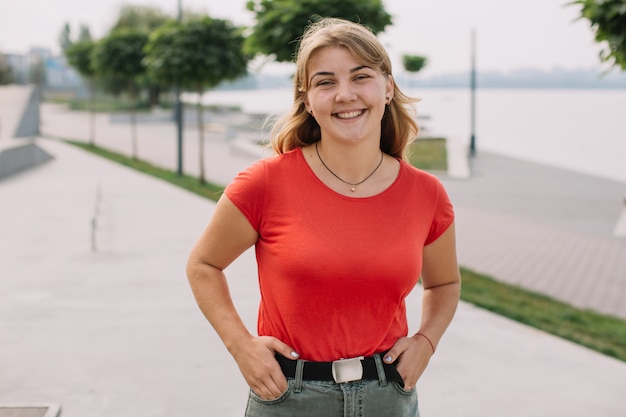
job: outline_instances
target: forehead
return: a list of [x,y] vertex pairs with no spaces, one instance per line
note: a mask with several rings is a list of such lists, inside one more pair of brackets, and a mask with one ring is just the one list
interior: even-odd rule
[[336,46],[327,46],[316,51],[310,56],[307,67],[308,72],[310,75],[319,70],[327,70],[330,68],[334,68],[339,69],[344,67],[347,68],[352,68],[359,65],[364,65],[364,63],[359,61],[355,55],[351,51],[344,47]]

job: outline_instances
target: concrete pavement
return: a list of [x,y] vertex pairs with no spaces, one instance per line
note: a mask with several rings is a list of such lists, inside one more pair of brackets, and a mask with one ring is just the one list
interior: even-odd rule
[[[458,142],[451,142],[449,163],[451,176],[442,178],[455,206],[459,231],[459,257],[461,264],[472,269],[553,297],[582,308],[587,308],[626,319],[626,184],[482,152],[472,162],[472,177],[466,181],[470,170]],[[206,115],[210,125],[206,132],[205,151],[206,177],[217,184],[228,184],[236,174],[257,159],[272,153],[250,151],[249,140],[263,138],[263,134],[235,128],[249,122],[243,114],[225,112]],[[159,117],[160,122],[140,124],[139,130],[139,157],[160,166],[176,170],[176,136],[174,124]],[[42,112],[42,132],[48,136],[86,140],[89,129],[87,113],[68,112],[63,106],[45,105]],[[99,114],[96,122],[97,142],[106,147],[129,155],[131,151],[130,126],[126,123],[113,123],[107,114]],[[198,131],[193,124],[187,124],[184,133],[184,168],[187,173],[198,175]]]
[[467,181],[444,181],[455,206],[457,217],[459,261],[463,265],[509,283],[516,284],[579,307],[626,319],[626,237],[622,226],[621,235],[615,235],[625,217],[626,184],[486,153],[480,153],[474,162],[472,178]]
[[[195,305],[183,272],[187,253],[211,214],[213,203],[177,188],[53,140],[39,139],[38,144],[55,157],[52,161],[1,181],[0,252],[0,400],[4,403],[60,403],[63,417],[234,416],[241,416],[245,407],[246,387],[234,363]],[[622,401],[626,364],[463,303],[456,317],[419,385],[422,416],[583,416],[618,417],[626,414],[626,402]],[[540,209],[542,199],[506,203],[521,187],[495,189],[493,175],[517,177],[514,161],[480,154],[471,180],[444,180],[455,203],[459,224],[459,253],[462,264],[481,254],[488,270],[488,256],[470,246],[481,246],[491,252],[509,238],[517,239],[525,225],[531,233],[548,230],[530,242],[534,244],[568,231],[566,216],[557,223],[559,207]],[[246,323],[254,330],[258,299],[253,254],[248,252],[227,270],[236,303]],[[223,177],[210,179],[219,183],[256,157],[232,149],[217,128],[208,141],[207,153],[221,149],[211,164]],[[173,126],[166,124],[140,127],[140,158],[153,151],[153,158],[174,159]],[[77,115],[53,115],[44,111],[42,130],[50,135],[55,119],[76,132],[83,126]],[[612,219],[579,225],[579,235],[609,238],[606,232]],[[103,123],[99,128],[102,147],[117,140],[122,148],[125,134]],[[419,289],[409,298],[408,309],[415,312],[410,324],[414,331],[419,320]],[[521,164],[522,173],[544,179],[541,166]],[[193,129],[186,130],[186,151],[193,155]],[[598,213],[597,218],[619,215],[619,207]],[[522,254],[529,265],[537,254],[529,249]],[[488,255],[497,258],[507,254],[502,251]],[[477,182],[481,186],[472,190],[464,189]],[[538,217],[523,217],[536,211]],[[494,201],[484,199],[492,192]],[[545,214],[554,211],[553,219]]]

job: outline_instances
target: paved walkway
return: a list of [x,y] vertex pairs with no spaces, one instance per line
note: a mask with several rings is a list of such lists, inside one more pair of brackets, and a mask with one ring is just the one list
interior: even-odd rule
[[[183,273],[187,253],[211,214],[213,203],[182,190],[53,140],[39,139],[40,146],[56,157],[53,161],[1,181],[0,250],[0,401],[7,403],[60,403],[63,417],[242,416],[245,405],[246,387],[230,357],[197,309]],[[455,319],[419,385],[422,416],[490,416],[615,417],[626,414],[622,383],[626,380],[626,364],[549,335],[462,303]],[[487,178],[515,169],[514,161],[488,155],[479,156],[472,180],[444,180],[457,206],[460,233],[459,249],[462,262],[468,259],[472,245],[486,245],[481,234],[475,240],[460,236],[489,226],[485,219],[512,220],[512,231],[527,225],[542,229],[522,214],[539,211],[540,199],[496,216],[507,204],[484,209],[481,197],[463,189],[478,182],[485,192],[495,190]],[[228,269],[234,299],[246,323],[253,329],[258,302],[253,253],[249,252]],[[169,148],[164,136],[174,137],[174,128],[167,124],[140,127],[140,157]],[[57,120],[80,137],[81,117],[44,112],[44,132],[50,133]],[[214,160],[246,165],[254,156],[231,155],[218,131],[212,133],[209,149],[226,149]],[[586,236],[605,236],[609,226],[599,221],[577,232]],[[409,297],[412,331],[419,321],[419,291]],[[101,125],[101,145],[107,137],[123,146],[122,132]],[[552,225],[545,219],[551,233],[566,233],[565,219]],[[539,166],[522,164],[530,177],[542,172]],[[186,132],[186,141],[193,142],[192,133]],[[478,229],[470,229],[474,218]]]
[[19,127],[20,122],[29,100],[33,88],[29,86],[5,85],[0,87],[0,140],[12,138],[15,134]]
[[[551,296],[577,306],[626,319],[626,225],[621,226],[621,236],[614,235],[620,221],[626,221],[626,184],[486,153],[479,152],[473,162],[471,179],[463,180],[469,171],[457,146],[452,147],[452,170],[456,175],[442,179],[455,205],[459,234],[459,257],[461,265]],[[240,133],[227,130],[223,124],[244,125],[247,120],[239,114],[224,113],[210,116],[205,150],[206,174],[208,179],[219,184],[227,184],[239,172],[264,154],[247,152],[246,141],[232,139]],[[141,124],[139,128],[139,157],[171,169],[176,170],[176,135],[174,123],[166,121]],[[78,117],[61,106],[45,106],[43,113],[42,132],[50,136],[83,140],[88,136],[89,118],[85,112]],[[111,123],[108,115],[100,114],[96,123],[97,143],[126,154],[131,152],[130,126],[126,123]],[[198,132],[194,124],[187,124],[185,131],[184,166],[185,172],[198,175]]]
[[625,218],[626,183],[616,182],[481,152],[474,162],[472,179],[465,181],[446,181],[445,185],[456,207],[457,215],[459,262],[463,265],[505,281],[548,295],[579,307],[586,308],[626,319],[626,235],[620,230],[621,237],[615,234],[619,222]]

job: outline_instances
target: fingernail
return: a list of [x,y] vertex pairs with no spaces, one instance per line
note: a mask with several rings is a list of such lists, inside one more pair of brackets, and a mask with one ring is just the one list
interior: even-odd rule
[[290,353],[291,357],[296,358],[300,355],[297,352],[293,351]]
[[388,355],[384,357],[384,361],[388,363],[392,362],[392,356],[390,355]]

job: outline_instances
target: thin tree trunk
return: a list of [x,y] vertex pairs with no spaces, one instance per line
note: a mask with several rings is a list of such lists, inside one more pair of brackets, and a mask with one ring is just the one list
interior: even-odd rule
[[149,108],[152,109],[158,105],[160,100],[160,87],[155,85],[151,85],[148,90],[149,92]]
[[95,104],[96,100],[95,85],[93,77],[89,79],[90,101],[90,137],[89,142],[91,146],[95,146]]
[[198,99],[197,108],[198,118],[199,140],[199,167],[200,169],[199,180],[202,185],[206,183],[205,175],[204,152],[204,126],[202,102],[203,88],[199,86],[198,91]]
[[138,159],[137,133],[136,112],[136,100],[135,85],[133,81],[131,80],[129,88],[130,92],[131,116],[131,122],[132,144],[132,159]]

